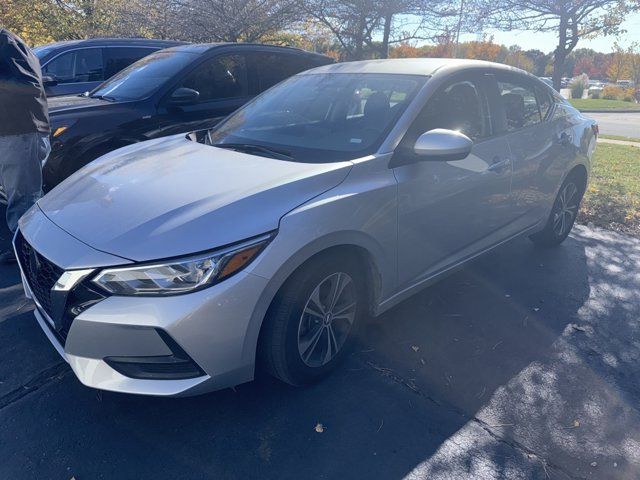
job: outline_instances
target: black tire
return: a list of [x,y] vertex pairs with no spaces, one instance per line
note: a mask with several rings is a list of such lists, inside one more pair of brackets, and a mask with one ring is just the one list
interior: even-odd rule
[[[547,248],[558,246],[566,239],[574,225],[586,187],[584,178],[576,172],[572,172],[564,181],[559,190],[546,223],[544,229],[530,236],[530,240],[536,245]],[[573,210],[572,216],[565,212]]]
[[[353,345],[361,319],[367,309],[366,303],[365,277],[357,260],[351,256],[341,252],[336,254],[327,254],[313,258],[294,273],[281,288],[274,299],[267,313],[261,333],[258,353],[261,366],[272,375],[290,385],[299,386],[314,382],[329,374],[340,362]],[[328,362],[321,365],[312,365],[315,357],[304,360],[299,345],[299,338],[310,324],[307,335],[312,337],[312,328],[325,329],[316,343],[322,349],[321,342],[325,343],[325,352],[329,343],[332,348],[337,346],[348,321],[337,316],[334,320],[328,319],[329,325],[325,323],[318,324],[319,317],[305,313],[308,302],[313,302],[311,296],[318,286],[319,292],[325,292],[327,287],[323,289],[319,286],[330,278],[347,282],[343,290],[345,296],[352,293],[355,303],[353,321],[336,353]],[[351,282],[345,277],[335,276],[339,273],[349,275]],[[319,361],[323,361],[322,350],[317,356]],[[336,331],[330,339],[329,327],[332,323],[331,331]],[[338,305],[334,308],[338,313]]]

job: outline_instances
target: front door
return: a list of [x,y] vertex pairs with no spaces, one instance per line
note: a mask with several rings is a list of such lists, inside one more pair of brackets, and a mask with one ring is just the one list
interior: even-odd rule
[[[396,150],[392,162],[398,185],[398,271],[400,288],[407,287],[452,265],[495,243],[512,220],[509,202],[512,167],[507,141],[503,136],[493,137],[484,85],[486,78],[479,77],[450,82],[433,95],[411,127]],[[421,134],[437,127],[460,131],[475,141],[471,154],[465,159],[454,161],[431,161],[412,152],[415,141]]]
[[222,55],[206,60],[180,80],[175,88],[189,88],[199,92],[199,98],[197,102],[191,105],[172,106],[166,98],[158,111],[157,131],[150,135],[156,137],[211,128],[221,120],[236,110],[249,100],[249,94],[247,68],[245,55]]

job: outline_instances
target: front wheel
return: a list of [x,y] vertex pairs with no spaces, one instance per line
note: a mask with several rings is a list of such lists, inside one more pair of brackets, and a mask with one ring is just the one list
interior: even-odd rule
[[542,231],[530,236],[530,238],[535,244],[546,247],[552,247],[560,244],[567,238],[575,222],[586,186],[584,181],[579,176],[574,174],[569,176],[563,183],[558,193],[546,225]]
[[350,256],[340,254],[335,256],[323,256],[311,261],[289,279],[277,294],[269,310],[260,340],[259,353],[262,361],[269,373],[290,385],[303,385],[323,377],[333,370],[352,345],[360,318],[366,309],[364,302],[364,283],[357,264]]

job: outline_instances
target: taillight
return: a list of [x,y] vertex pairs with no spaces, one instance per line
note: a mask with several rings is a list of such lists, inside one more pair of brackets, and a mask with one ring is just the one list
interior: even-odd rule
[[596,137],[596,139],[599,135],[599,126],[597,124],[593,124],[591,127],[593,132]]

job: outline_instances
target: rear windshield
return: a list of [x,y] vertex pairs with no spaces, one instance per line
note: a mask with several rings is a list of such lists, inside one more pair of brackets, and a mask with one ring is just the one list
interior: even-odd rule
[[166,82],[194,60],[195,56],[191,53],[170,51],[159,51],[141,59],[115,75],[91,92],[90,97],[103,97],[114,100],[123,101],[144,99],[151,95]]

